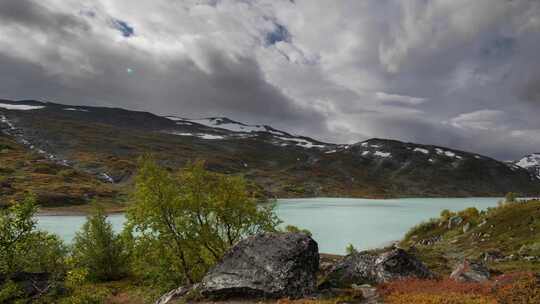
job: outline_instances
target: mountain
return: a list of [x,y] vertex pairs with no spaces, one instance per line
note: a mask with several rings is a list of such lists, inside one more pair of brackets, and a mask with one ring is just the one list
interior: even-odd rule
[[524,157],[517,161],[513,162],[516,165],[523,168],[527,169],[532,175],[538,177],[536,178],[540,178],[540,153],[534,153]]
[[[216,172],[242,174],[252,183],[252,187],[267,196],[288,197],[332,196],[369,197],[452,196],[499,196],[510,191],[528,195],[540,194],[540,180],[521,167],[501,162],[488,157],[448,148],[382,139],[373,139],[350,145],[342,145],[322,142],[308,137],[296,135],[264,125],[248,125],[223,117],[193,119],[176,116],[161,116],[149,113],[115,108],[62,105],[48,102],[0,100],[0,127],[3,134],[0,138],[0,159],[3,165],[0,197],[8,199],[28,190],[36,191],[42,203],[53,204],[61,200],[72,204],[84,202],[93,197],[124,198],[132,183],[138,156],[150,152],[162,165],[175,169],[197,159],[205,160],[207,168]],[[40,172],[35,172],[37,167],[42,168]]]

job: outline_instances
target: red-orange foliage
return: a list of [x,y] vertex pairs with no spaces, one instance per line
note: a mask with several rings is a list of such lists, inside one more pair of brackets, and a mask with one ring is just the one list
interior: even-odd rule
[[457,282],[449,279],[439,280],[424,280],[414,279],[400,280],[392,282],[379,286],[379,290],[385,299],[385,303],[392,304],[484,304],[529,304],[540,303],[540,279],[535,275],[528,273],[515,273],[502,275],[487,283],[475,283]]
[[400,280],[381,285],[379,289],[383,295],[387,295],[395,293],[414,293],[437,294],[446,293],[469,294],[488,295],[493,293],[491,284],[470,283],[458,282],[450,279],[438,280],[405,279],[407,280]]
[[532,275],[528,275],[520,278],[516,280],[511,284],[503,286],[497,290],[496,295],[499,304],[511,304],[534,303],[540,303],[540,279]]

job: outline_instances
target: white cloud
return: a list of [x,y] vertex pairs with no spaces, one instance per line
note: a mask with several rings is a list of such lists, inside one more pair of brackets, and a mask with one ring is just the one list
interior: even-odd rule
[[506,129],[507,127],[505,123],[505,114],[503,111],[483,109],[485,110],[482,110],[466,113],[461,114],[451,119],[450,119],[449,123],[456,128],[478,130],[487,130]]
[[404,95],[390,94],[383,92],[377,92],[375,95],[377,100],[379,100],[385,102],[394,102],[413,105],[416,105],[424,103],[427,99],[426,98],[414,97]]

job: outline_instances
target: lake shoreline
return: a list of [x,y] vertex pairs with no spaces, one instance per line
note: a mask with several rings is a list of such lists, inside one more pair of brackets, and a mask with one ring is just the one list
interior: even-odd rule
[[[292,201],[308,201],[315,198],[320,199],[326,199],[331,200],[335,199],[340,200],[342,199],[347,200],[367,200],[380,201],[378,200],[386,201],[414,199],[503,199],[503,197],[493,196],[464,196],[442,197],[436,197],[428,196],[420,197],[416,196],[398,197],[372,198],[374,197],[337,197],[326,196],[322,197],[288,197],[271,199],[271,201],[288,201],[292,203]],[[38,216],[86,216],[92,212],[92,208],[90,204],[86,205],[66,206],[40,208],[37,213]],[[125,213],[127,210],[128,206],[104,206],[106,214],[111,215]],[[533,199],[534,197],[527,198],[524,199]]]
[[[320,252],[332,254],[344,254],[347,246],[351,243],[356,249],[365,250],[379,248],[386,246],[402,238],[411,227],[431,218],[438,217],[443,209],[457,211],[472,207],[476,207],[480,210],[496,206],[500,198],[477,198],[457,198],[435,199],[429,198],[376,200],[364,199],[325,198],[303,199],[280,199],[276,201],[275,213],[283,221],[284,225],[293,225],[310,231],[319,245]],[[36,217],[39,229],[58,234],[66,243],[70,243],[76,232],[80,230],[86,219],[89,209],[80,208],[76,210],[63,209],[49,209],[43,208]],[[126,205],[113,207],[108,214],[114,230],[118,233],[124,228]]]

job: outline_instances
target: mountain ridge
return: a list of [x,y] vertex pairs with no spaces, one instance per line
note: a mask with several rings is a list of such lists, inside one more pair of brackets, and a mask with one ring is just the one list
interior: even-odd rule
[[270,197],[301,197],[324,196],[375,197],[448,196],[499,196],[511,191],[526,195],[540,193],[540,179],[516,164],[507,164],[486,156],[444,147],[375,138],[353,144],[341,144],[327,143],[276,129],[270,126],[245,124],[225,117],[215,117],[192,119],[173,115],[161,116],[146,112],[114,108],[65,105],[49,102],[0,100],[0,125],[3,135],[21,144],[38,157],[93,175],[102,182],[129,188],[136,170],[137,157],[150,151],[164,165],[172,169],[179,168],[196,159],[203,159],[210,170],[231,174],[241,174],[253,183],[254,189]]

